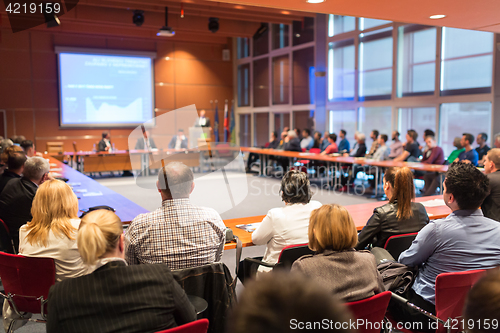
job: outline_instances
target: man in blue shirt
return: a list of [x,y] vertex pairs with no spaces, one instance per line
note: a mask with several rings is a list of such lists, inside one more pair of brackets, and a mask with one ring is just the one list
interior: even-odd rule
[[[448,170],[443,186],[443,199],[452,212],[447,218],[432,221],[421,229],[410,248],[400,255],[399,262],[406,265],[419,268],[414,284],[404,295],[409,301],[425,310],[435,314],[435,280],[439,274],[447,272],[455,272],[479,269],[490,269],[500,265],[500,223],[485,217],[479,208],[488,193],[489,179],[470,163],[453,163]],[[423,329],[418,331],[432,331],[428,318],[413,310],[402,306],[396,307],[391,306],[391,312],[397,321],[423,322]]]
[[338,152],[340,153],[349,152],[350,150],[350,144],[348,140],[346,138],[346,132],[343,128],[342,130],[341,128],[339,136],[341,140],[339,143],[338,148]]
[[463,135],[461,139],[461,144],[465,149],[465,151],[461,152],[458,157],[455,161],[464,161],[467,163],[471,163],[475,166],[479,165],[478,164],[478,155],[477,151],[472,148],[472,143],[474,143],[474,137],[472,134],[468,133],[463,133]]

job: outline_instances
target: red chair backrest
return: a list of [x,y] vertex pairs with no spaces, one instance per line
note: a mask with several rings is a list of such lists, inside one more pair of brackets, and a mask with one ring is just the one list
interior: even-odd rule
[[207,319],[200,319],[174,328],[161,331],[155,333],[206,333],[208,329],[209,324],[209,320]]
[[263,146],[266,148],[268,148],[270,144],[270,142],[268,142]]
[[389,237],[385,243],[384,247],[397,261],[400,254],[411,246],[411,244],[416,237],[419,232],[414,232],[416,233],[411,233],[396,235]]
[[301,148],[302,152],[306,152],[306,148]]
[[352,312],[356,320],[364,320],[365,325],[361,325],[357,327],[359,333],[379,333],[381,330],[382,324],[391,296],[391,291],[386,291],[366,299],[348,303],[345,304]]
[[40,258],[28,257],[0,252],[0,278],[6,293],[16,295],[13,300],[20,312],[41,313],[41,305],[40,300],[36,300],[41,296],[47,300],[50,287],[55,284],[55,267],[54,260],[50,258]]
[[310,153],[319,154],[321,153],[321,149],[319,148],[311,148],[309,151]]
[[[447,273],[442,273],[437,276],[435,286],[436,316],[445,321],[449,318],[456,318],[462,315],[462,311],[464,307],[465,300],[468,293],[472,287],[486,272],[485,270],[472,270],[468,271]],[[437,333],[446,332],[446,328],[440,324]],[[457,329],[451,331],[458,331],[461,325],[457,325]]]

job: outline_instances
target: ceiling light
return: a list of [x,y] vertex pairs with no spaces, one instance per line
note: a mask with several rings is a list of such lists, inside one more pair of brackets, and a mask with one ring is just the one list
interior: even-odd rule
[[165,60],[170,60],[170,57],[167,56],[166,58],[165,56]]
[[285,15],[289,15],[291,13],[288,11],[282,11],[281,13]]
[[46,23],[48,28],[56,27],[60,25],[61,23],[58,17],[54,14],[44,13]]
[[233,8],[238,9],[244,9],[244,7],[239,5],[237,5]]
[[428,18],[432,19],[440,19],[446,17],[446,15],[440,14],[436,15],[433,15]]
[[140,10],[134,10],[133,19],[133,23],[137,26],[141,26],[144,22],[144,11]]
[[305,0],[309,3],[320,3],[325,2],[325,0]]

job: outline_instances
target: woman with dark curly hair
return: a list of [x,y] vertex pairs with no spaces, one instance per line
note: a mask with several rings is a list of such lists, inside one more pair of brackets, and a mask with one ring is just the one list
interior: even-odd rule
[[[282,199],[285,203],[285,207],[274,208],[270,210],[260,225],[252,234],[252,242],[257,245],[267,245],[263,260],[264,262],[273,264],[277,263],[281,250],[288,245],[300,244],[308,242],[308,228],[310,215],[313,210],[321,207],[321,203],[317,201],[311,201],[312,193],[310,189],[310,183],[306,174],[297,170],[290,170],[284,176],[281,182],[280,194]],[[258,272],[271,270],[272,269],[260,266]]]

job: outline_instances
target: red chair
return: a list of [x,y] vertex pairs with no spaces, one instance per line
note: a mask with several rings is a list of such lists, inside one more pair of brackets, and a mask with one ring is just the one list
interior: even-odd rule
[[[428,314],[403,298],[393,294],[393,299],[401,302],[421,312],[430,318],[438,321],[439,323],[436,333],[453,332],[461,331],[461,327],[460,323],[462,312],[467,294],[475,283],[486,273],[486,270],[473,270],[469,271],[444,273],[439,274],[436,279],[435,290],[435,301],[436,315]],[[398,330],[405,332],[414,332],[412,331],[398,328]],[[443,325],[450,320],[448,327]],[[395,321],[390,318],[391,322],[395,325]],[[451,321],[458,318],[458,321]]]
[[206,333],[208,329],[209,324],[209,320],[207,319],[201,319],[173,328],[157,332],[155,333]]
[[396,235],[389,237],[385,243],[384,247],[392,256],[396,260],[398,260],[400,254],[409,248],[419,232],[414,232],[416,233],[411,233]]
[[25,313],[41,314],[46,321],[46,304],[50,287],[55,284],[55,267],[54,260],[50,258],[40,258],[28,257],[0,252],[0,276],[6,295],[0,294],[9,302],[10,306],[19,318],[13,319],[9,327],[8,332],[12,332],[16,320],[25,320],[29,319]]
[[315,253],[310,248],[309,250],[308,244],[296,244],[294,245],[290,245],[283,248],[276,264],[270,264],[254,258],[245,258],[244,261],[250,262],[254,264],[261,265],[266,267],[270,267],[274,269],[284,268],[290,270],[293,263],[302,256]]
[[388,305],[391,298],[391,291],[386,291],[379,294],[377,294],[369,298],[353,302],[347,303],[346,306],[350,309],[356,320],[363,320],[365,324],[364,326],[358,326],[358,333],[379,333],[381,330]]

